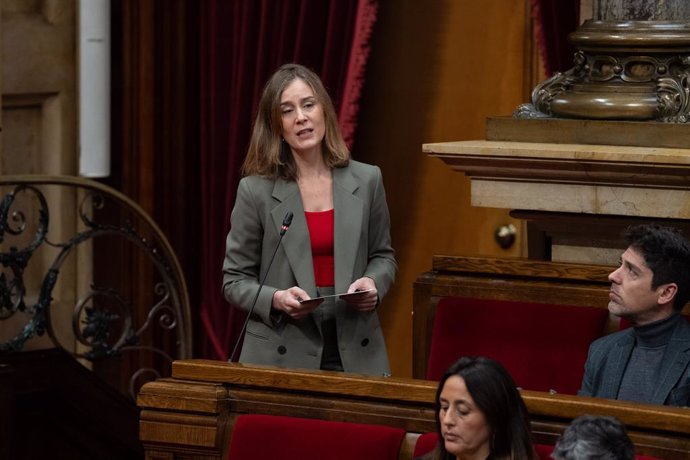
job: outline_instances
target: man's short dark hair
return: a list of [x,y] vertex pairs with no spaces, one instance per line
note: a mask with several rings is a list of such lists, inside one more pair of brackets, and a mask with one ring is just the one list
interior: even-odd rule
[[679,229],[668,227],[664,227],[654,223],[631,226],[624,232],[624,237],[628,245],[643,256],[647,265],[653,273],[652,285],[653,289],[661,285],[669,283],[676,283],[678,287],[674,300],[674,310],[681,311],[690,297],[690,244]]
[[552,455],[552,459],[563,460],[635,460],[634,447],[623,424],[614,417],[585,415],[574,419],[557,442]]

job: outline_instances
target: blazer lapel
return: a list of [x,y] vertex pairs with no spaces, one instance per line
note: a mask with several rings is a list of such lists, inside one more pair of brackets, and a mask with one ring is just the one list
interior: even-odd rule
[[600,396],[604,398],[617,399],[617,395],[623,376],[626,367],[634,344],[634,340],[630,332],[624,336],[617,342],[615,347],[611,351],[612,356],[610,358],[613,365],[611,368],[611,374],[610,378],[604,377],[603,382],[608,382]]
[[660,371],[661,380],[654,393],[651,403],[658,404],[664,404],[670,393],[677,383],[686,369],[690,360],[690,327],[684,318],[681,318],[673,333],[663,357],[662,364]]
[[360,241],[360,236],[363,223],[364,205],[360,198],[356,197],[353,193],[358,189],[359,185],[347,167],[345,168],[335,168],[333,172],[334,227],[335,288],[336,293],[345,293],[352,281],[352,275]]
[[290,227],[283,238],[283,247],[298,286],[305,290],[312,297],[317,296],[313,268],[312,255],[309,234],[300,193],[296,183],[282,180],[277,180],[274,187],[273,196],[280,203],[271,210],[271,214],[275,228],[281,228],[284,217],[289,212],[293,212],[293,219]]

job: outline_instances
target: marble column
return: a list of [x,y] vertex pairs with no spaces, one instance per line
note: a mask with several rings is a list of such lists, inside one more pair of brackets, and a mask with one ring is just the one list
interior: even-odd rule
[[638,21],[685,21],[690,19],[690,2],[687,0],[593,0],[592,5],[592,18],[596,20],[613,22],[633,20]]

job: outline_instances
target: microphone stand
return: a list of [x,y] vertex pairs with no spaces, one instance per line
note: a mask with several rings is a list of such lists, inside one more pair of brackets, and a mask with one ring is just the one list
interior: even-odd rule
[[284,235],[291,224],[293,218],[293,214],[290,210],[284,217],[279,235],[279,239],[275,247],[268,265],[252,303],[251,307],[249,310],[232,352],[229,357],[228,361],[232,362],[240,343],[241,343],[249,320],[257,303],[259,295],[264,284]]

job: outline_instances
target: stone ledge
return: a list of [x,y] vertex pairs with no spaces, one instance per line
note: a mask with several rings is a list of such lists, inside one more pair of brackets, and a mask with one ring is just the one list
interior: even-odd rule
[[466,141],[424,144],[423,151],[442,160],[454,170],[465,173],[472,179],[499,180],[510,180],[514,182],[542,182],[560,184],[604,185],[664,189],[690,190],[690,149],[633,147],[625,146],[567,144],[473,140]]
[[532,119],[517,119],[510,117],[489,117],[486,121],[486,139],[490,141],[505,141],[592,145],[594,144],[661,148],[679,148],[684,149],[689,146],[690,126],[686,124],[651,122],[586,120],[554,118]]

